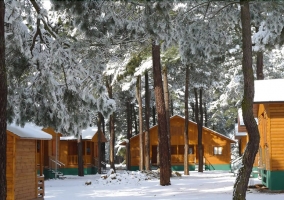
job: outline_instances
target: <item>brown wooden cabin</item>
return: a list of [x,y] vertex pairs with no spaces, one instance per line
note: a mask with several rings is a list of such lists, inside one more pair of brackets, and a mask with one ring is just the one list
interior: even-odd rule
[[[231,154],[231,144],[236,142],[235,141],[227,137],[208,128],[203,127],[203,141],[204,155],[203,160],[204,158],[205,169],[212,170],[230,170]],[[176,115],[170,118],[171,147],[171,164],[173,170],[183,170],[184,164],[184,127],[185,119],[182,117]],[[189,162],[189,170],[195,170],[195,165],[198,164],[198,138],[197,125],[194,121],[189,121],[188,129],[189,131],[189,138],[188,142],[189,146],[188,158]],[[139,163],[140,159],[139,152],[139,134],[130,139],[130,148],[131,170],[139,170]],[[157,125],[150,128],[150,156],[151,165],[153,166],[157,165],[157,157],[158,135],[158,127]]]
[[[283,133],[284,131],[284,91],[283,87],[284,83],[284,79],[273,79],[269,80],[259,80],[255,81],[254,113],[254,114],[257,119],[258,123],[258,127],[260,135],[260,141],[258,155],[256,156],[254,168],[256,165],[260,173],[261,178],[263,184],[271,190],[284,190],[284,149],[283,151],[284,137]],[[245,137],[238,138],[242,143],[246,144],[248,140],[247,135],[245,139]],[[246,128],[244,131],[246,132]]]
[[272,79],[270,80],[263,80],[255,81],[255,91],[254,104],[258,105],[258,110],[257,115],[259,124],[258,125],[261,141],[260,139],[259,156],[259,168],[261,172],[262,182],[264,184],[271,190],[284,190],[284,133],[283,135],[284,129],[284,79]]
[[[76,136],[63,136],[63,138],[61,134],[56,134],[53,129],[48,129],[44,130],[53,136],[53,139],[49,145],[49,149],[48,151],[51,159],[52,159],[49,163],[49,168],[55,170],[55,167],[57,167],[58,171],[66,175],[78,175],[78,141]],[[98,132],[96,127],[90,127],[82,131],[82,148],[83,152],[84,172],[86,174],[96,174],[97,170],[98,150]],[[101,142],[107,142],[107,140],[101,131]],[[57,137],[57,160],[56,157],[56,135]],[[50,178],[53,178],[52,174]]]
[[[42,131],[37,127],[31,124],[27,124],[23,127],[16,126],[15,124],[10,124],[12,125],[7,125],[7,163],[6,165],[7,169],[6,173],[7,183],[7,200],[28,200],[33,199],[44,196],[44,178],[38,174],[37,165],[37,155],[38,149],[37,147],[38,141],[43,141],[50,140],[51,136]],[[39,157],[43,157],[43,151],[41,151]]]

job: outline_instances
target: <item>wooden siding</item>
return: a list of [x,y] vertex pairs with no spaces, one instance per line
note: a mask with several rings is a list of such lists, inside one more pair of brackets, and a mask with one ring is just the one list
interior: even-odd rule
[[248,140],[248,136],[249,135],[240,137],[240,141],[239,146],[240,144],[240,150],[241,152],[239,153],[243,154],[245,150]]
[[16,140],[16,146],[15,165],[16,169],[15,170],[15,199],[20,200],[25,200],[32,199],[37,197],[37,190],[36,163],[36,141],[34,140],[23,140],[20,139]]
[[7,189],[7,200],[14,200],[14,198],[15,178],[14,173],[15,175],[15,158],[14,160],[15,154],[15,137],[7,132],[7,160],[6,169]]
[[[231,145],[232,141],[225,137],[203,127],[203,140],[205,163],[213,165],[218,164],[229,164],[231,160]],[[176,152],[172,152],[171,158],[172,160],[172,164],[183,165],[183,150],[179,151],[180,147],[184,145],[184,119],[177,116],[172,117],[170,122],[171,142],[171,147],[173,148],[177,147]],[[197,126],[194,122],[189,122],[189,137],[188,144],[195,149],[193,149],[193,154],[188,155],[190,165],[198,161],[197,152],[198,137],[197,132]],[[130,142],[131,162],[131,166],[138,166],[140,158],[139,155],[139,135],[131,138]],[[159,127],[155,126],[150,129],[150,156],[153,165],[157,159],[152,157],[158,152],[154,152],[158,144],[158,128]],[[214,155],[213,151],[214,147],[223,147],[222,155]]]
[[270,125],[270,137],[268,138],[270,146],[271,156],[271,170],[284,170],[284,150],[283,146],[284,142],[284,104],[270,104],[269,106],[270,122],[269,127]]
[[60,156],[59,158],[60,162],[64,163],[66,168],[68,164],[68,141],[60,141]]
[[[61,140],[60,143],[60,161],[64,163],[65,164],[64,168],[77,168],[78,166],[77,140]],[[97,151],[97,143],[95,143],[90,140],[83,140],[82,150],[83,154],[84,165],[89,165],[94,164],[94,157],[98,158],[97,157],[96,153]]]
[[268,114],[267,116],[268,109],[266,105],[265,107],[262,103],[260,106],[259,104],[258,117],[258,127],[260,136],[260,140],[258,156],[259,162],[258,166],[261,168],[266,169],[270,169],[270,152],[268,148],[269,139],[270,135],[270,130],[268,126],[270,120]]

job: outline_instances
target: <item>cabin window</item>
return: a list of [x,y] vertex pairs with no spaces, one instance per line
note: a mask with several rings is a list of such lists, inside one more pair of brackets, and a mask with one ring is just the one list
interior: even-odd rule
[[40,153],[40,141],[37,141],[37,153]]
[[180,154],[184,155],[184,145],[178,145],[178,154]]
[[222,155],[223,147],[214,147],[213,152],[214,155]]
[[177,152],[177,145],[172,145],[171,148],[171,154],[177,154],[178,150]]
[[193,145],[189,145],[188,152],[188,154],[194,154],[194,146]]
[[87,142],[86,147],[87,145],[86,150],[86,155],[91,155],[91,143],[89,142]]
[[[172,145],[171,148],[171,154],[174,155],[184,155],[184,145]],[[188,154],[194,154],[194,147],[193,145],[189,145]]]

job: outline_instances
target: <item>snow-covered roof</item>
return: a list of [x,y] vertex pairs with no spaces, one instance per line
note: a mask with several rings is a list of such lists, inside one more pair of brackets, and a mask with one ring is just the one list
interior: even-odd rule
[[236,123],[235,126],[235,136],[246,136],[247,134],[247,132],[239,132],[238,125],[238,123]]
[[239,107],[238,112],[239,122],[241,126],[242,126],[246,125],[244,123],[242,112],[242,109],[240,108]]
[[50,134],[46,133],[40,129],[42,129],[42,127],[37,126],[34,124],[30,123],[26,123],[24,127],[18,126],[14,123],[11,124],[7,124],[7,130],[20,137],[23,139],[33,139],[44,140],[48,140],[52,139],[52,136]]
[[[240,124],[240,126],[245,126],[243,118],[242,110],[240,107],[238,110],[238,116]],[[256,117],[254,118],[257,124],[258,124],[258,118]]]
[[[89,127],[86,129],[82,130],[82,139],[85,140],[91,140],[97,132],[98,128],[97,130],[97,127]],[[60,137],[60,140],[76,140],[77,138],[77,137],[73,135],[74,136],[68,136]]]
[[255,88],[254,103],[274,102],[284,102],[284,86],[283,88],[284,83],[284,79],[271,79],[269,80],[257,80],[254,82]]

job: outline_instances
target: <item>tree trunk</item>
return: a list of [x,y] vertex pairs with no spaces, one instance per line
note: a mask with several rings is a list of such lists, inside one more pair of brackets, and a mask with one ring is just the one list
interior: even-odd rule
[[235,200],[246,200],[246,195],[247,187],[249,179],[252,169],[255,157],[258,151],[260,138],[258,128],[255,120],[253,114],[253,109],[254,87],[254,80],[252,64],[252,52],[251,31],[249,1],[241,0],[241,18],[242,28],[243,50],[243,58],[242,67],[244,79],[244,95],[242,103],[242,108],[244,123],[245,123],[249,139],[247,146],[243,155],[242,162],[242,166],[239,170],[239,172],[234,185],[233,198]]
[[132,106],[133,110],[134,120],[135,131],[135,135],[139,134],[138,133],[138,128],[137,117],[135,109],[135,105],[133,104],[132,103],[133,107]]
[[130,170],[131,168],[131,162],[130,145],[131,131],[132,127],[131,114],[131,105],[129,100],[126,104],[127,114],[127,139],[128,141],[126,145],[126,164],[127,170]]
[[[200,91],[199,103],[198,101],[198,99],[197,88],[194,88],[195,100],[195,119],[197,124],[198,134],[198,172],[203,172],[203,153],[202,136],[202,130],[203,122],[202,105],[202,92],[201,88]],[[201,105],[199,106],[198,104],[199,104]]]
[[191,117],[192,121],[196,122],[195,113],[195,105],[192,101],[190,104],[192,111],[192,116]]
[[204,121],[205,127],[208,127],[208,117],[206,103],[205,102],[203,103],[204,107]]
[[202,88],[200,89],[199,100],[199,115],[198,132],[198,140],[199,156],[199,170],[197,171],[202,172],[203,172],[203,168],[204,162],[203,163],[204,149],[202,144],[203,138],[202,140],[203,136],[202,130],[203,126],[203,116],[202,99]]
[[[115,118],[114,117],[114,112],[109,118],[109,130],[110,134],[109,155],[110,167],[115,171],[114,154],[115,135],[115,127],[114,122]],[[108,82],[108,79],[106,83],[109,97],[110,98],[112,99],[112,86],[110,84],[111,81],[109,80]]]
[[186,70],[185,87],[185,101],[184,99],[185,105],[185,118],[184,135],[184,175],[189,175],[188,164],[188,147],[189,149],[188,140],[188,120],[189,122],[188,115],[188,107],[189,89],[189,66],[186,66]]
[[81,132],[78,139],[77,148],[78,146],[78,176],[84,176],[84,166],[83,159],[82,144],[82,137]]
[[146,71],[145,74],[145,129],[146,127],[145,134],[145,170],[151,170],[150,163],[150,137],[149,132],[150,126],[149,122],[150,114],[150,95],[149,84],[148,71]]
[[5,63],[5,47],[4,26],[4,22],[5,8],[4,1],[0,1],[0,170],[0,200],[6,200],[7,191],[6,172],[6,151],[7,137],[6,132],[7,126],[6,122],[7,120],[7,111],[6,113],[7,105],[7,77]]
[[[105,163],[106,162],[105,153],[106,155],[105,147],[105,143],[104,141],[101,145],[102,151],[102,159]],[[103,115],[101,115],[102,131],[102,132],[105,137],[105,120]]]
[[169,154],[169,175],[170,177],[172,173],[171,172],[171,142],[170,125],[170,106],[168,84],[167,71],[167,67],[164,67],[162,71],[163,81],[163,88],[164,92],[165,106],[166,111],[167,125],[168,138]]
[[156,124],[156,111],[155,106],[152,106],[152,112],[153,126],[157,125]]
[[139,151],[140,149],[139,154],[140,156],[139,169],[141,172],[144,168],[144,143],[143,134],[143,130],[142,107],[141,90],[141,77],[140,74],[137,78],[136,87],[136,98],[138,103],[139,109],[138,116],[139,114]]
[[169,152],[167,126],[167,121],[165,105],[164,99],[163,88],[162,78],[161,74],[160,57],[160,46],[153,41],[152,46],[153,71],[154,85],[156,106],[158,118],[158,138],[159,148],[160,170],[160,185],[164,186],[166,185],[170,185],[170,179],[169,172],[170,168],[169,163]]
[[257,65],[256,63],[257,71],[256,69],[257,75],[256,73],[257,77],[257,80],[262,80],[264,79],[263,68],[263,52],[259,51],[258,53],[257,51]]
[[103,173],[101,171],[101,165],[102,157],[101,152],[102,154],[101,149],[101,133],[102,135],[101,130],[101,113],[98,113],[97,121],[98,135],[98,174],[99,174]]
[[111,116],[110,114],[109,124],[110,122],[110,128],[109,126],[110,130],[110,153],[109,151],[110,157],[110,167],[115,171],[116,171],[115,169],[114,156],[114,152],[115,136],[115,132],[114,128],[115,130],[114,122],[115,118],[114,120],[114,112]]
[[174,110],[173,106],[174,108],[173,104],[173,100],[172,97],[170,101],[171,103],[171,116],[175,115],[174,114]]
[[[262,80],[264,79],[263,66],[263,53],[262,51],[258,51],[257,53],[256,64],[256,72],[257,80]],[[259,30],[259,27],[256,27],[256,32],[260,31]]]

